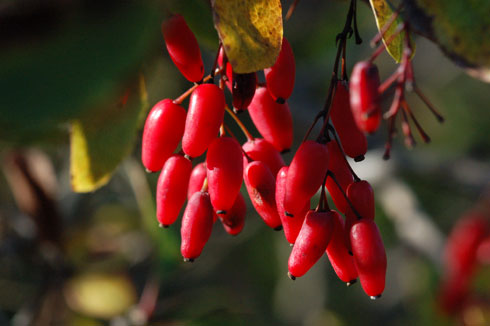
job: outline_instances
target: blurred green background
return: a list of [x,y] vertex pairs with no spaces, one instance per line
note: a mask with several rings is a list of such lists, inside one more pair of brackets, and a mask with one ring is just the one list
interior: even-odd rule
[[[0,325],[235,325],[490,325],[488,301],[490,278],[487,267],[479,269],[473,287],[484,300],[456,316],[443,316],[437,305],[437,291],[442,273],[442,251],[446,236],[457,219],[474,205],[490,208],[488,190],[490,182],[489,85],[472,78],[446,58],[434,44],[416,35],[417,51],[414,60],[416,82],[447,119],[442,125],[437,122],[419,99],[409,94],[408,102],[433,141],[428,145],[419,140],[413,151],[404,148],[402,136],[396,137],[391,161],[382,161],[386,124],[369,140],[369,151],[365,161],[353,164],[354,171],[373,185],[377,202],[377,221],[387,249],[388,261],[387,288],[381,300],[370,301],[358,284],[348,288],[337,278],[325,257],[305,276],[293,282],[287,278],[287,259],[291,249],[281,232],[274,232],[263,223],[250,205],[245,227],[238,237],[230,237],[217,222],[201,257],[192,264],[182,263],[179,248],[179,221],[169,229],[159,229],[155,217],[154,196],[158,174],[145,175],[139,159],[141,129],[137,125],[138,109],[113,123],[112,117],[126,106],[118,106],[126,93],[134,106],[139,73],[145,77],[149,106],[164,98],[176,98],[190,86],[170,61],[160,33],[160,22],[172,12],[182,12],[200,42],[207,73],[211,70],[218,41],[207,0],[173,1],[6,1],[0,4],[0,152],[3,173],[0,177]],[[343,27],[348,1],[300,1],[291,19],[285,23],[284,33],[292,45],[296,60],[296,86],[289,103],[294,119],[296,148],[325,99],[335,54],[335,36]],[[95,124],[105,139],[113,137],[106,150],[122,157],[131,153],[119,166],[108,185],[92,193],[75,194],[70,187],[70,122],[76,120]],[[371,8],[359,2],[358,23],[364,44],[347,43],[347,68],[372,53],[368,42],[377,32]],[[385,53],[376,60],[383,80],[397,68],[393,60]],[[240,116],[258,137],[246,113]],[[226,123],[245,141],[229,117]],[[387,96],[383,107],[388,108],[391,97]],[[283,1],[286,10],[292,1]],[[138,128],[135,141],[133,128]],[[284,157],[289,163],[291,153]]]

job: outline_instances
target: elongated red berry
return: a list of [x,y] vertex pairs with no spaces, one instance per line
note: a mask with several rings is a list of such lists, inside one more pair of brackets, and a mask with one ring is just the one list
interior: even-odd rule
[[201,191],[205,179],[207,175],[207,172],[206,165],[204,162],[196,165],[193,169],[190,176],[189,180],[187,196],[188,200],[195,192]]
[[482,214],[477,211],[470,211],[463,215],[453,228],[447,242],[444,255],[446,268],[447,273],[451,275],[469,275],[474,271],[477,262],[476,258],[478,247],[487,235],[490,230],[490,226],[489,223]]
[[218,214],[226,214],[227,210],[231,209],[240,190],[243,177],[243,156],[241,146],[234,138],[228,137],[221,137],[215,139],[210,145],[207,153],[206,162],[208,185],[208,191],[210,195],[212,204]]
[[333,229],[333,233],[326,251],[326,253],[335,272],[340,279],[348,285],[355,283],[358,275],[358,273],[354,263],[353,257],[349,254],[344,242],[345,227],[344,224],[345,223],[339,213],[334,213],[333,220],[334,225]]
[[[347,188],[347,196],[354,207],[361,217],[373,220],[375,217],[375,209],[374,192],[370,184],[366,180],[362,180],[351,183]],[[356,216],[354,212],[350,212],[352,215]],[[351,209],[349,206],[348,209],[350,211]]]
[[194,35],[181,15],[177,14],[170,18],[162,24],[162,31],[167,49],[172,60],[183,76],[191,82],[198,82],[202,80],[204,75],[204,67],[198,43]]
[[335,94],[333,98],[330,114],[331,119],[337,133],[343,149],[346,155],[355,159],[355,161],[359,161],[363,160],[367,150],[367,138],[357,125],[354,119],[350,105],[349,89],[345,81],[338,81],[336,87]]
[[277,208],[281,221],[286,239],[290,244],[294,244],[303,224],[306,215],[310,209],[310,199],[304,205],[304,207],[301,212],[293,217],[286,216],[284,206],[284,197],[286,189],[286,184],[288,167],[284,166],[278,171],[276,178],[276,190],[275,195]]
[[286,215],[290,216],[294,216],[302,211],[305,203],[317,192],[324,180],[328,168],[329,160],[328,148],[325,145],[311,140],[307,140],[299,147],[290,165],[287,175],[286,190],[284,204]]
[[178,105],[173,103],[171,99],[165,99],[155,104],[149,114],[145,123],[142,140],[142,162],[146,169],[153,172],[161,170],[165,162],[177,147],[183,135],[186,117],[186,113],[185,109]]
[[333,212],[329,211],[323,212],[310,210],[307,214],[302,227],[291,252],[288,262],[289,277],[294,280],[297,277],[302,277],[321,257],[325,251],[331,238],[333,227]]
[[211,204],[209,194],[205,192],[197,192],[192,195],[187,204],[182,220],[181,231],[181,251],[184,261],[192,261],[201,255],[201,253],[211,234],[213,223],[213,208]]
[[185,153],[191,157],[197,157],[203,154],[211,143],[217,136],[224,117],[225,107],[225,100],[223,92],[220,88],[213,84],[201,84],[195,89],[190,98],[189,107],[182,142],[182,148]]
[[275,102],[265,87],[257,88],[253,99],[248,108],[252,120],[257,129],[264,138],[270,143],[280,152],[287,150],[291,147],[293,136],[293,128],[291,112],[287,103],[281,104]]
[[359,276],[360,281],[365,293],[373,299],[380,297],[385,287],[385,279],[387,264],[385,249],[382,240],[381,236],[377,227],[373,220],[369,219],[363,218],[352,226],[350,234],[352,250],[355,263]]
[[266,80],[267,88],[273,99],[278,102],[282,103],[291,96],[293,90],[295,77],[295,63],[293,51],[288,41],[284,38],[283,38],[281,50],[275,63],[273,66],[264,70]]
[[332,140],[326,145],[329,153],[329,163],[328,170],[333,173],[341,188],[336,184],[332,177],[328,177],[325,184],[334,202],[336,207],[340,212],[345,213],[349,207],[344,195],[347,191],[347,187],[355,180],[350,170],[347,162],[338,144],[335,140]]
[[351,75],[351,79],[349,84],[350,88],[350,103],[354,118],[360,130],[371,133],[375,132],[379,126],[381,121],[381,113],[378,90],[380,83],[379,73],[377,67],[372,63],[368,61],[364,61],[362,62],[358,62],[354,67]]
[[224,215],[220,215],[220,219],[225,230],[228,234],[233,235],[237,235],[242,231],[244,227],[247,208],[243,195],[239,193],[231,209]]
[[280,154],[274,147],[274,146],[264,139],[260,138],[256,138],[248,141],[242,145],[243,150],[252,160],[257,161],[263,161],[269,168],[274,176],[277,175],[278,172],[285,164]]
[[359,216],[347,205],[345,213],[346,218],[345,227],[346,229],[345,244],[349,251],[352,253],[350,232],[351,228],[359,219],[359,217],[373,220],[375,217],[375,212],[374,191],[368,182],[364,180],[351,183],[347,188],[346,192],[347,196],[359,215]]
[[232,73],[232,92],[233,106],[236,111],[242,111],[247,109],[253,98],[255,93],[257,81],[257,77],[255,72],[251,73],[241,74]]
[[156,199],[157,209],[157,219],[162,226],[166,227],[174,223],[178,217],[181,209],[185,202],[189,180],[192,169],[192,164],[188,159],[181,155],[172,155],[166,162],[158,179]]
[[261,161],[254,161],[247,164],[244,173],[244,180],[250,198],[254,207],[260,216],[268,226],[276,230],[281,229],[281,220],[277,211],[275,196],[275,191],[276,181],[274,176],[266,164]]

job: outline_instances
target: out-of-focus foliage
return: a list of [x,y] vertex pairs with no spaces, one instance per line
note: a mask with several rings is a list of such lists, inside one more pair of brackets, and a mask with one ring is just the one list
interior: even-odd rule
[[485,0],[480,0],[465,2],[454,0],[404,0],[408,13],[407,17],[419,32],[438,44],[443,52],[457,64],[467,69],[470,74],[485,81],[490,83],[490,35],[488,31],[490,27],[490,3]]
[[[408,98],[415,113],[432,138],[432,144],[419,144],[409,152],[396,137],[392,161],[382,162],[380,150],[385,140],[384,124],[378,134],[368,137],[369,151],[364,162],[352,164],[359,176],[373,183],[377,202],[377,222],[388,250],[387,288],[382,298],[374,302],[365,296],[359,284],[347,288],[337,279],[325,256],[307,275],[293,282],[287,278],[287,260],[291,249],[283,234],[267,228],[250,206],[243,233],[236,237],[228,236],[217,221],[210,241],[194,264],[183,264],[179,253],[180,221],[168,229],[157,228],[154,203],[157,174],[145,175],[140,163],[138,146],[106,186],[93,193],[77,194],[71,191],[69,172],[68,122],[91,114],[104,104],[116,104],[139,71],[143,71],[147,85],[149,106],[164,98],[176,98],[190,86],[171,63],[164,49],[160,28],[161,20],[171,11],[182,12],[197,37],[204,55],[206,71],[210,71],[218,44],[217,34],[213,27],[212,10],[207,1],[142,1],[126,4],[111,2],[85,1],[47,1],[56,24],[37,24],[37,28],[0,30],[0,36],[12,35],[2,47],[0,71],[0,129],[2,173],[0,177],[0,325],[103,325],[112,324],[187,325],[431,325],[488,325],[488,309],[473,307],[463,314],[463,320],[441,315],[437,307],[437,293],[441,274],[438,262],[405,238],[405,230],[414,226],[408,222],[421,218],[439,231],[443,241],[460,214],[472,206],[490,181],[488,85],[471,78],[449,60],[429,41],[416,36],[417,54],[414,58],[414,72],[418,85],[445,116],[446,122],[440,126],[415,97]],[[335,36],[342,30],[348,5],[345,1],[302,0],[283,29],[294,50],[297,66],[296,85],[289,102],[295,121],[295,142],[293,148],[297,148],[314,116],[323,107],[335,53]],[[65,290],[80,275],[103,275],[112,292],[110,305],[96,306],[97,313],[69,303]],[[347,71],[358,61],[366,59],[372,51],[367,42],[377,31],[371,8],[358,2],[358,23],[364,43],[358,47],[351,39],[347,45]],[[403,184],[410,195],[396,197],[395,207],[415,206],[408,212],[421,216],[411,216],[401,225],[383,205],[384,188],[395,182]],[[40,238],[40,232],[54,227],[38,211],[49,211],[50,204],[59,210],[62,243],[59,248]],[[6,145],[20,155],[31,158],[27,171],[7,163]],[[484,298],[488,298],[489,288],[488,268],[477,274],[474,286]],[[397,68],[388,55],[383,54],[376,61],[383,80]],[[19,150],[20,145],[34,144],[49,154],[44,158]],[[109,294],[101,285],[88,297],[90,305]],[[239,138],[244,139],[228,116],[225,121]],[[24,202],[35,203],[33,213],[21,209]],[[57,185],[55,190],[39,196],[47,184]],[[54,176],[41,169],[49,161]],[[256,136],[245,112],[241,117]],[[386,109],[392,97],[388,96],[382,108]],[[34,174],[33,166],[42,170]],[[284,157],[289,163],[291,154]]]
[[70,143],[71,184],[74,191],[79,192],[87,192],[92,191],[106,184],[119,164],[132,151],[137,136],[137,132],[145,118],[149,107],[144,77],[140,75],[138,85],[128,88],[124,96],[115,104],[93,110],[84,116],[71,122]]

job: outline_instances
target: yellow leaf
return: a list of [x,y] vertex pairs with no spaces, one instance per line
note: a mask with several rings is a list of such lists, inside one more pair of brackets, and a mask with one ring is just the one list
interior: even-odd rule
[[213,10],[214,22],[227,56],[235,73],[248,73],[257,71],[272,66],[275,62],[281,48],[283,34],[282,15],[282,9],[280,0],[211,0]]
[[[119,164],[131,151],[140,125],[149,106],[143,77],[141,75],[139,83],[139,96],[129,97],[123,97],[122,102],[115,105],[108,106],[101,110],[92,110],[88,116],[72,121],[70,139],[71,147],[70,168],[72,189],[76,192],[90,192],[106,184]],[[129,92],[138,94],[138,89]]]
[[[393,12],[390,6],[386,0],[370,0],[371,7],[372,7],[378,29],[380,32],[388,21],[389,21],[393,14]],[[388,52],[393,58],[397,63],[401,60],[403,52],[403,41],[406,33],[403,31],[394,38],[386,48]],[[393,34],[396,30],[398,25],[403,22],[397,17],[396,19],[390,27],[385,33],[383,37],[383,42],[386,47],[386,41],[390,39]],[[415,52],[415,43],[411,40],[413,51],[412,58]]]

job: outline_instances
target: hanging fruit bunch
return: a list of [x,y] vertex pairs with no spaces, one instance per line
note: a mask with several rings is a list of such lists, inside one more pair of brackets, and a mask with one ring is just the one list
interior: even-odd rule
[[[231,48],[226,44],[224,27],[219,28],[221,41],[211,73],[206,76],[197,40],[181,15],[175,14],[161,25],[166,46],[171,59],[184,77],[195,84],[175,100],[165,99],[155,105],[148,116],[143,132],[142,161],[147,170],[153,172],[161,171],[157,187],[157,219],[162,227],[169,227],[177,220],[181,208],[185,205],[181,226],[181,252],[185,261],[193,261],[199,257],[211,234],[214,223],[219,219],[228,234],[238,235],[244,227],[246,212],[245,200],[240,191],[243,180],[252,205],[268,227],[278,231],[283,230],[286,240],[293,246],[288,263],[288,276],[293,280],[304,275],[325,253],[338,277],[349,286],[359,278],[365,293],[373,299],[379,298],[384,291],[387,262],[385,250],[375,219],[374,192],[369,183],[357,176],[346,157],[352,157],[356,163],[362,161],[368,147],[366,135],[377,131],[383,116],[380,104],[381,97],[394,82],[396,89],[392,106],[384,116],[388,120],[389,136],[384,157],[389,158],[396,117],[401,114],[403,132],[409,146],[414,144],[408,117],[413,120],[424,141],[430,140],[415,118],[404,98],[405,88],[414,90],[442,122],[441,117],[415,84],[411,62],[413,47],[408,23],[401,21],[394,32],[387,32],[398,19],[398,9],[373,42],[383,42],[368,60],[355,64],[349,81],[347,72],[346,53],[347,40],[353,35],[357,44],[361,43],[356,21],[356,0],[351,0],[344,29],[337,36],[337,51],[325,105],[314,118],[290,164],[286,165],[280,154],[291,150],[293,138],[292,116],[287,102],[294,89],[295,65],[293,50],[286,38],[280,37],[280,46],[273,65],[262,70],[266,81],[260,83],[256,71],[246,72],[230,58]],[[373,60],[394,40],[402,38],[404,48],[399,68],[383,84]],[[231,115],[248,140],[242,145],[224,122],[224,114]],[[261,137],[254,137],[236,114],[247,111]],[[312,138],[311,132],[320,120],[323,126],[317,136]],[[194,159],[204,155],[205,162],[193,165]],[[231,107],[226,103],[225,92],[231,92]],[[329,208],[327,194],[331,196],[336,209]],[[187,111],[180,105],[190,95]],[[218,3],[214,2],[215,14],[219,15]],[[316,204],[314,196],[319,190],[321,194]],[[182,149],[174,154],[180,142]]]

